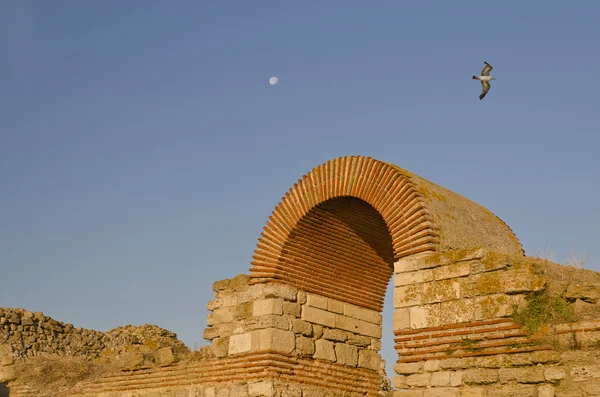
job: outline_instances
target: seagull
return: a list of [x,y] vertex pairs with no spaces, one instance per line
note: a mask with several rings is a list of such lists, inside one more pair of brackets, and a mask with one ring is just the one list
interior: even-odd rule
[[485,97],[488,92],[490,88],[490,83],[488,82],[492,80],[496,80],[495,78],[489,75],[490,72],[493,68],[490,64],[484,61],[485,66],[484,67],[481,73],[481,76],[473,76],[472,79],[480,80],[483,88],[483,90],[479,97],[481,101],[484,97]]

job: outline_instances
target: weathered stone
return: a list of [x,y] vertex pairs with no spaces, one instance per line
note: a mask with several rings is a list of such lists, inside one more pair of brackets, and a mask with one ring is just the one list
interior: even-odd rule
[[420,271],[415,271],[398,274],[394,276],[394,286],[396,287],[433,281],[433,270],[418,270]]
[[345,342],[348,338],[348,333],[344,331],[337,329],[324,329],[323,336],[324,339],[337,342]]
[[394,288],[394,308],[400,308],[412,306],[419,305],[423,303],[423,284],[417,284],[413,285],[409,285],[397,287]]
[[565,293],[565,298],[572,300],[578,299],[588,303],[597,303],[600,299],[600,285],[589,285],[575,284],[573,285],[569,285]]
[[600,365],[574,365],[571,369],[571,376],[574,381],[584,381],[590,379],[600,379]]
[[336,314],[328,311],[305,305],[302,309],[301,319],[303,320],[333,328],[337,327],[336,326]]
[[460,390],[460,397],[484,397],[485,389],[480,387],[465,387]]
[[497,387],[493,388],[493,397],[516,397],[514,396],[523,397],[537,397],[537,385],[507,384]]
[[253,302],[253,316],[272,315],[279,315],[283,314],[283,300],[276,298],[270,298],[264,299],[257,300]]
[[435,280],[440,280],[454,278],[463,277],[469,275],[471,271],[471,266],[469,262],[459,262],[455,263],[433,269],[433,275]]
[[299,305],[304,305],[307,301],[307,294],[306,292],[302,290],[298,290],[297,295],[297,303],[301,304]]
[[221,338],[216,338],[212,340],[212,350],[216,357],[224,357],[228,354],[229,350],[229,337],[223,337]]
[[320,309],[327,310],[328,306],[328,298],[320,295],[318,295],[311,293],[307,293],[307,301],[306,305],[316,308]]
[[462,372],[460,371],[454,371],[456,372],[451,372],[450,377],[450,386],[455,387],[460,385],[463,383],[462,380]]
[[409,329],[410,325],[409,308],[398,308],[394,310],[393,317],[393,330],[402,330]]
[[233,321],[234,321],[235,307],[231,306],[232,307],[222,307],[214,310],[213,315],[213,320],[215,324],[225,323],[229,323]]
[[429,372],[434,372],[439,370],[440,366],[440,360],[431,359],[426,361],[425,362],[423,366],[424,371]]
[[290,330],[292,325],[292,321],[288,318],[284,316],[278,315],[264,315],[262,316],[249,318],[243,321],[244,327],[247,330],[251,330],[271,328],[276,328],[282,330]]
[[566,374],[564,367],[549,367],[544,370],[544,376],[546,380],[552,382],[560,380],[564,378],[565,378]]
[[447,325],[465,322],[470,322],[475,320],[475,307],[473,299],[464,298],[446,302],[442,302],[440,305],[440,315],[438,319],[438,323]]
[[264,298],[282,298],[287,301],[296,301],[298,290],[292,286],[287,284],[277,283],[271,283],[265,285],[264,290]]
[[417,264],[425,261],[423,260],[431,254],[425,253],[421,253],[405,257],[400,259],[394,263],[394,273],[401,273],[413,271],[419,270]]
[[431,386],[434,387],[445,387],[450,385],[450,372],[434,372],[431,376]]
[[243,334],[232,335],[229,339],[229,348],[228,352],[230,355],[233,354],[243,353],[251,351],[252,347],[252,333],[245,333]]
[[430,389],[426,389],[423,396],[426,397],[459,397],[461,392],[457,389],[453,388],[432,388]]
[[298,318],[301,316],[301,306],[300,304],[296,302],[292,302],[284,301],[283,304],[283,313]]
[[313,333],[313,337],[316,339],[322,338],[324,330],[323,326],[316,324],[312,324]]
[[331,298],[328,298],[327,310],[335,313],[342,314],[344,313],[344,302],[339,301]]
[[406,377],[406,384],[411,387],[430,387],[431,377],[431,373],[424,373],[422,374],[416,374],[410,375]]
[[176,359],[173,353],[173,349],[170,347],[166,347],[159,349],[155,354],[155,358],[156,362],[160,365],[168,365],[176,361]]
[[554,397],[555,395],[555,390],[553,386],[551,385],[546,384],[538,387],[538,397]]
[[423,303],[435,303],[448,301],[460,298],[460,284],[457,280],[451,279],[447,279],[449,280],[434,281],[422,284],[423,285],[422,300]]
[[393,397],[423,397],[424,395],[424,390],[422,389],[406,389],[402,390],[395,390],[393,393]]
[[234,315],[234,321],[246,319],[252,316],[253,308],[253,302],[244,302],[246,303],[242,303],[238,304],[235,308]]
[[347,334],[348,338],[347,340],[349,344],[360,347],[365,348],[369,347],[371,345],[372,339],[368,337],[363,336],[354,334],[353,333],[348,333],[350,334]]
[[300,336],[296,336],[295,348],[298,355],[305,356],[312,356],[315,352],[315,341],[311,338]]
[[381,356],[377,353],[373,351],[368,350],[364,350],[360,349],[358,357],[358,366],[364,368],[375,370],[379,369],[381,362]]
[[499,381],[502,383],[506,383],[512,380],[514,380],[520,383],[540,383],[545,381],[544,373],[544,369],[540,367],[527,367],[523,368],[499,368],[498,373]]
[[394,371],[399,375],[409,375],[421,372],[423,368],[423,362],[417,362],[413,363],[400,363],[395,365],[394,367]]
[[258,335],[259,345],[258,350],[272,350],[285,353],[290,353],[294,350],[296,338],[293,332],[276,329],[262,329],[257,331]]
[[292,320],[292,331],[296,334],[300,334],[308,337],[313,336],[313,329],[312,325],[308,322],[301,320],[297,319],[293,319],[295,320]]
[[254,397],[273,397],[275,394],[275,389],[274,385],[272,381],[260,381],[256,382],[248,382],[248,392],[249,396]]
[[336,356],[334,348],[334,343],[332,342],[321,339],[315,341],[315,352],[313,358],[317,359],[321,359],[331,361],[336,361]]
[[343,315],[349,317],[368,322],[373,324],[380,325],[382,322],[381,312],[377,311],[368,309],[346,303],[343,303]]
[[498,371],[493,369],[468,369],[463,372],[463,383],[470,385],[489,384],[493,383],[498,382]]
[[523,303],[526,298],[522,295],[493,294],[474,298],[475,306],[475,320],[480,320],[503,317],[511,316],[513,313],[515,305],[517,307]]
[[409,309],[410,327],[414,329],[432,327],[440,325],[441,309],[441,304],[432,304],[428,305],[410,307]]
[[354,346],[349,345],[342,343],[335,343],[335,351],[337,362],[343,364],[351,366],[357,366],[358,362],[358,348]]

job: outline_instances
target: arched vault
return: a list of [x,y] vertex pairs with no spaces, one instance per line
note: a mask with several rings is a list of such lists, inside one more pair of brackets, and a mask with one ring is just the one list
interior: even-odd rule
[[441,252],[482,247],[494,252],[523,255],[522,245],[507,225],[485,208],[455,193],[391,164],[367,157],[350,156],[331,160],[315,168],[301,178],[286,194],[275,208],[261,234],[254,254],[250,274],[252,283],[278,281],[293,284],[307,291],[377,310],[381,309],[386,288],[392,273],[394,260],[424,252]]

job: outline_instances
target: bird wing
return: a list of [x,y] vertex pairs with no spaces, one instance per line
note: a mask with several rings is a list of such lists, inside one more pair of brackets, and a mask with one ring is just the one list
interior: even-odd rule
[[485,97],[488,92],[490,88],[490,86],[489,82],[485,81],[481,81],[482,87],[483,88],[482,92],[479,97],[481,101],[484,97]]
[[490,71],[494,68],[491,65],[484,61],[485,66],[484,67],[481,73],[482,76],[489,76]]

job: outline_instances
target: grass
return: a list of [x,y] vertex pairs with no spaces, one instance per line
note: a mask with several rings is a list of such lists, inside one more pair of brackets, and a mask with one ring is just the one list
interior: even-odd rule
[[525,329],[528,335],[532,335],[543,327],[547,325],[576,321],[576,317],[572,305],[561,295],[549,293],[545,289],[544,291],[533,293],[528,297],[526,306],[522,308],[515,308],[513,316],[514,321]]

